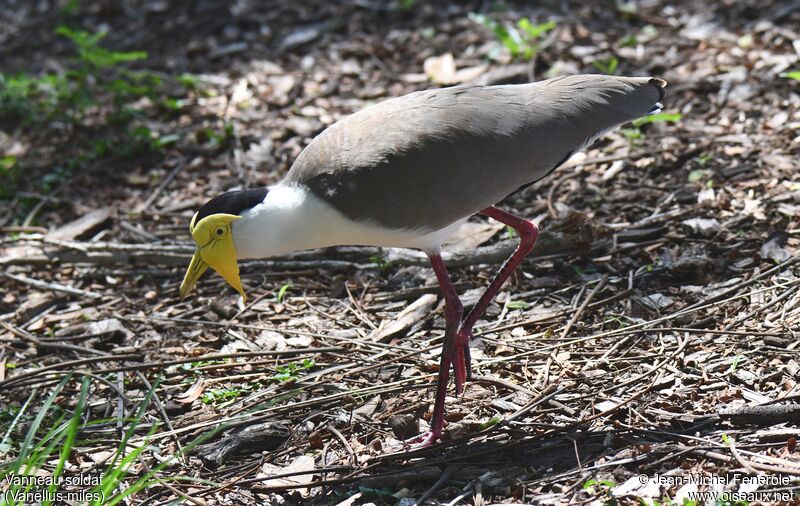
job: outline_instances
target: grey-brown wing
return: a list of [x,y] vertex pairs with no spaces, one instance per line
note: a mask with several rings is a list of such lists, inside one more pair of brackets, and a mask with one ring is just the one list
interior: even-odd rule
[[573,76],[526,85],[448,88],[414,93],[369,107],[335,124],[314,139],[298,158],[285,181],[301,183],[352,220],[369,221],[392,228],[436,230],[496,203],[518,188],[543,176],[572,153],[609,128],[646,114],[663,94],[646,79],[629,79],[600,76]]

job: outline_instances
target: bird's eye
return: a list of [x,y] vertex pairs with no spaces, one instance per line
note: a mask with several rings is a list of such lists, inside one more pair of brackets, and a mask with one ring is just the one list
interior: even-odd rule
[[224,235],[225,233],[225,229],[224,227],[220,227],[216,229],[215,228],[215,232],[216,236],[220,237]]

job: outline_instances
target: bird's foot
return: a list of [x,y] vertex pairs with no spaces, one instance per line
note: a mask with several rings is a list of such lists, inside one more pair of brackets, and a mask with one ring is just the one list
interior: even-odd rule
[[409,446],[409,450],[417,450],[427,448],[436,442],[441,436],[441,431],[437,432],[430,430],[404,441],[407,446]]
[[447,425],[447,422],[442,419],[438,424],[435,420],[432,420],[433,424],[430,429],[418,435],[403,441],[406,446],[410,446],[409,450],[416,450],[426,448],[430,446],[440,439],[443,431],[443,427]]
[[472,378],[471,366],[471,357],[469,343],[471,336],[471,331],[467,332],[462,329],[458,331],[453,356],[451,360],[454,370],[454,379],[457,397],[462,394],[464,389],[464,383]]

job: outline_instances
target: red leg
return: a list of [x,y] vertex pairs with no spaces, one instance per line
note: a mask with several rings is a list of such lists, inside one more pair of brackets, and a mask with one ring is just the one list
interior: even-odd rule
[[427,253],[445,298],[446,331],[442,350],[434,409],[431,421],[431,430],[408,441],[423,447],[429,446],[441,436],[444,425],[444,415],[446,391],[449,378],[449,367],[453,365],[457,395],[462,392],[464,382],[471,378],[469,342],[472,336],[472,328],[507,279],[534,247],[538,236],[538,228],[533,223],[494,207],[489,207],[479,213],[497,220],[515,229],[520,237],[520,243],[512,255],[506,261],[471,311],[462,322],[463,306],[450,279],[440,255],[436,253]]
[[457,348],[463,358],[463,364],[467,380],[471,379],[471,363],[469,347],[469,341],[472,336],[473,327],[477,321],[483,314],[504,283],[528,254],[532,251],[538,237],[538,227],[530,221],[521,218],[495,207],[489,207],[479,213],[503,223],[513,228],[520,237],[520,243],[514,252],[504,263],[476,304],[467,315],[460,327],[457,334]]
[[446,328],[440,360],[434,410],[432,415],[430,432],[413,438],[409,442],[418,443],[420,447],[425,447],[436,441],[441,435],[443,430],[446,392],[449,378],[449,365],[454,364],[456,385],[463,385],[465,373],[463,369],[459,370],[458,365],[458,348],[456,344],[456,335],[463,313],[463,306],[451,281],[440,254],[427,252],[445,299],[445,310]]

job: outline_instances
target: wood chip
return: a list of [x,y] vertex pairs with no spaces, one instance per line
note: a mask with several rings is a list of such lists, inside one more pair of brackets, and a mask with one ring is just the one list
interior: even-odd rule
[[409,329],[416,323],[430,315],[432,309],[438,298],[435,294],[425,294],[398,314],[394,320],[384,321],[381,326],[370,334],[369,339],[381,342],[386,342],[395,336]]
[[47,237],[51,239],[68,240],[73,240],[86,239],[90,237],[100,229],[111,218],[111,210],[108,208],[102,208],[90,212],[78,219],[68,223],[49,233]]

